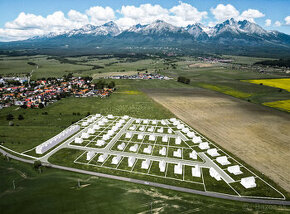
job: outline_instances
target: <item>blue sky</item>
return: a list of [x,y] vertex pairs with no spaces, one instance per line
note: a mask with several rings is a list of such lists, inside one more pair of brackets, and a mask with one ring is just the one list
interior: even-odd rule
[[[150,0],[70,0],[0,0],[0,40],[5,41],[23,39],[32,36],[44,34],[50,32],[60,32],[61,29],[66,30],[89,23],[97,25],[109,20],[114,20],[120,26],[127,29],[130,24],[134,24],[138,22],[149,22],[157,18],[163,18],[167,21],[178,26],[182,26],[192,22],[200,22],[206,25],[213,25],[224,20],[227,17],[223,17],[224,13],[237,19],[248,19],[255,22],[268,30],[277,30],[285,33],[290,34],[290,0],[186,0],[180,1],[160,0],[158,1]],[[288,21],[284,20],[289,15]],[[143,14],[139,18],[137,14]],[[69,17],[68,13],[73,10]],[[82,21],[76,20],[80,17]],[[141,5],[147,4],[147,7]],[[268,19],[267,24],[264,22]],[[60,25],[64,22],[64,26]]]

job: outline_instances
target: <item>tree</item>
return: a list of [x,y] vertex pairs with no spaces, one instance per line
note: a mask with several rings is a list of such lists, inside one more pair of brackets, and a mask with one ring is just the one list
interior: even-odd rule
[[44,104],[42,103],[40,103],[38,107],[41,109],[44,108]]
[[14,116],[12,114],[8,114],[6,117],[7,120],[10,121],[14,119]]
[[112,89],[113,88],[115,87],[115,83],[116,82],[112,81],[108,84],[108,88]]
[[41,161],[37,160],[35,161],[34,162],[34,169],[38,169],[42,166]]
[[23,120],[24,119],[23,115],[20,114],[18,117],[18,120]]
[[22,107],[20,108],[27,109],[27,105],[25,104],[24,104],[19,107]]
[[99,89],[103,89],[105,87],[106,83],[104,80],[99,80],[96,84],[96,88]]
[[179,76],[177,80],[177,81],[182,83],[189,84],[190,83],[190,79],[187,78],[182,76]]

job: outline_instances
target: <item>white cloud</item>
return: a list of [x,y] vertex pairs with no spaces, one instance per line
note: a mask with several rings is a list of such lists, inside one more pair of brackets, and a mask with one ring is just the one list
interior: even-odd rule
[[290,16],[286,16],[288,17],[285,17],[285,20],[284,18],[286,25],[290,25]]
[[81,27],[89,23],[97,25],[104,24],[104,23],[115,19],[115,14],[113,9],[109,7],[102,7],[96,6],[88,9],[84,14],[79,12],[75,10],[70,10],[66,16],[62,11],[57,11],[45,17],[37,15],[21,12],[16,19],[12,21],[5,24],[5,28],[0,28],[0,41],[21,40],[26,39],[31,37],[44,35],[49,33],[53,33],[58,34],[70,30]]
[[181,2],[180,3],[178,6],[171,7],[170,12],[174,14],[174,16],[179,17],[184,21],[187,22],[195,23],[197,22],[201,22],[203,18],[207,18],[207,12],[205,11],[198,11],[197,8],[194,7],[189,4]]
[[270,26],[271,26],[272,21],[270,20],[272,19],[266,19],[265,22],[265,26],[269,27]]
[[250,9],[243,11],[240,15],[240,13],[233,5],[229,4],[225,5],[221,4],[219,4],[215,7],[217,8],[212,8],[210,9],[212,14],[213,14],[217,22],[222,22],[228,19],[233,18],[237,20],[247,20],[252,22],[256,22],[255,21],[256,18],[260,18],[265,16],[265,14],[264,14],[258,10],[254,9]]
[[207,18],[207,11],[198,11],[198,9],[187,3],[179,2],[179,4],[169,9],[164,8],[159,5],[142,4],[138,7],[129,5],[130,6],[124,6],[118,11],[122,16],[120,19],[116,20],[117,24],[122,28],[127,28],[135,24],[148,24],[154,21],[159,20],[163,20],[167,22],[176,26],[186,26],[189,24],[200,22],[205,18]]
[[98,25],[103,24],[106,22],[111,21],[115,19],[115,13],[113,9],[109,7],[105,7],[95,6],[96,7],[92,7],[87,10],[86,9],[86,14],[90,17],[91,23],[91,24]]
[[212,14],[213,14],[215,18],[218,22],[222,22],[228,19],[232,18],[236,19],[238,18],[240,14],[238,10],[233,6],[230,4],[225,5],[221,4],[218,4],[216,8],[212,8],[210,9]]
[[[4,28],[0,28],[0,41],[17,40],[26,39],[35,36],[39,36],[50,33],[54,33],[56,34],[73,29],[82,27],[82,26],[87,24],[100,25],[110,21],[115,21],[120,28],[126,29],[136,24],[148,24],[159,19],[176,26],[186,26],[190,24],[199,23],[208,18],[208,11],[200,11],[190,4],[180,1],[178,4],[170,8],[164,8],[158,4],[154,5],[150,4],[142,4],[138,6],[128,5],[122,6],[120,10],[114,10],[110,7],[95,6],[88,8],[84,13],[74,10],[70,10],[66,15],[61,11],[57,11],[45,17],[38,15],[22,12],[18,16],[17,18],[5,24]],[[246,19],[254,22],[255,18],[260,18],[265,16],[263,13],[255,9],[250,9],[240,12],[231,4],[224,5],[219,3],[215,8],[211,8],[210,10],[215,19],[207,22],[212,26],[218,22],[226,21],[224,20],[232,18],[239,20]],[[285,18],[285,23],[290,25],[290,16]],[[267,19],[265,25],[271,24],[271,20]],[[118,16],[115,15],[119,12]]]
[[265,14],[264,14],[259,11],[255,9],[249,9],[247,10],[242,12],[242,13],[239,18],[241,20],[248,20],[252,22],[254,22],[255,17],[256,18],[260,18],[265,16]]
[[274,23],[274,26],[279,27],[281,26],[281,22],[277,21]]
[[89,20],[87,15],[85,14],[83,14],[75,10],[70,10],[68,13],[68,17],[71,21],[75,22],[88,23],[89,23]]
[[143,4],[138,7],[134,6],[122,6],[121,10],[117,10],[123,17],[116,21],[120,26],[122,28],[127,28],[131,26],[139,23],[142,24],[147,24],[152,22],[158,19],[167,20],[169,15],[169,11],[168,10],[161,7],[160,5]]
[[11,22],[8,22],[5,24],[5,28],[16,29],[36,28],[38,28],[42,27],[45,23],[45,18],[41,16],[37,16],[33,14],[27,14],[23,12],[21,12],[15,20]]

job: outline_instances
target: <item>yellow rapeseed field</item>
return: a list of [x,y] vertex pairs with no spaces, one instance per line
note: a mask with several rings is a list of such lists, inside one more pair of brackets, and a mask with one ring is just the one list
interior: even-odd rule
[[286,78],[282,79],[264,79],[248,80],[243,80],[244,82],[248,82],[256,84],[261,84],[262,82],[262,84],[267,86],[279,88],[287,90],[289,93],[290,91],[290,78]]
[[290,112],[290,100],[280,100],[282,101],[266,102],[262,104],[267,106],[271,107],[276,108]]
[[225,86],[219,86],[208,84],[200,84],[198,85],[204,88],[216,91],[233,96],[239,98],[246,98],[251,96],[251,94],[235,90],[235,89]]
[[130,95],[138,95],[142,93],[139,91],[134,90],[130,90],[128,91],[118,92],[121,93],[122,93]]

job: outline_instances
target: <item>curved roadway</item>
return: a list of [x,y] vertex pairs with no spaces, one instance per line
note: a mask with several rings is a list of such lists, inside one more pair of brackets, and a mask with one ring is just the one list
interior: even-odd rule
[[[62,166],[51,164],[43,164],[43,165],[51,167],[68,171],[76,172],[91,175],[96,176],[113,179],[130,182],[134,183],[139,184],[147,185],[155,187],[167,189],[184,192],[188,193],[192,193],[205,196],[213,197],[223,199],[245,202],[262,204],[279,205],[290,206],[290,201],[280,200],[273,200],[259,199],[247,198],[236,196],[232,196],[216,193],[210,192],[206,192],[180,187],[157,183],[136,179],[129,178],[118,176],[100,173],[73,168]],[[32,164],[34,163],[34,160],[29,160],[19,157],[13,155],[0,148],[0,152],[4,155],[6,155],[11,158],[20,161]]]

